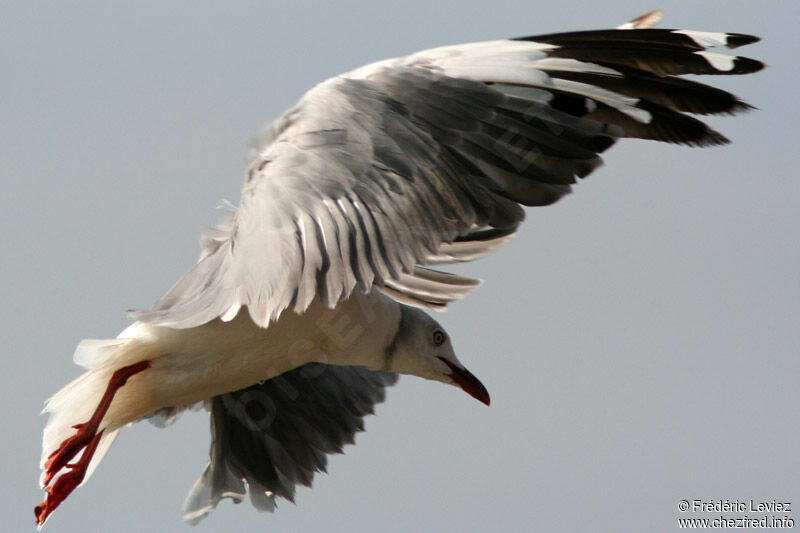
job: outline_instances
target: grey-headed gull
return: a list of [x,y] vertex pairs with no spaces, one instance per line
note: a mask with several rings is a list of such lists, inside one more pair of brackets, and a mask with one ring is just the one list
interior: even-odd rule
[[706,51],[713,47],[735,48],[759,40],[749,35],[649,28],[661,15],[655,11],[614,29],[553,34],[442,47],[372,64],[319,83],[266,130],[249,163],[239,205],[228,219],[203,235],[200,261],[147,311],[132,312],[134,323],[113,340],[84,340],[76,350],[75,361],[88,370],[49,399],[44,410],[50,415],[44,432],[41,482],[47,496],[34,512],[41,527],[56,507],[92,473],[122,427],[145,417],[162,424],[201,401],[211,413],[212,442],[209,462],[185,502],[184,519],[198,521],[226,497],[239,501],[248,493],[258,509],[273,510],[278,496],[292,501],[296,484],[310,486],[315,472],[325,470],[326,454],[341,452],[401,373],[457,386],[488,406],[490,394],[456,357],[449,335],[421,308],[440,309],[471,292],[480,280],[434,270],[433,266],[473,260],[507,244],[523,221],[524,207],[553,204],[602,163],[599,155],[623,136],[697,146],[724,144],[728,140],[690,114],[731,114],[751,108],[731,93],[680,77],[689,74],[749,74],[764,67],[758,60]]

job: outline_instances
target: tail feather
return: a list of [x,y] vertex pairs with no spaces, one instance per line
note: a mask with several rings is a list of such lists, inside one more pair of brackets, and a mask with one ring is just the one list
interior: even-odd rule
[[90,462],[84,478],[79,486],[82,486],[92,475],[99,464],[100,463],[118,435],[119,429],[116,430],[104,432]]
[[[43,413],[49,413],[49,418],[43,433],[42,452],[40,463],[40,468],[44,468],[46,462],[53,452],[58,450],[62,442],[75,433],[74,426],[85,422],[90,418],[102,395],[113,371],[108,368],[90,370],[68,384],[51,397],[46,403]],[[102,441],[108,441],[108,437],[104,436]]]
[[[105,340],[89,339],[85,340],[78,345],[74,357],[75,362],[88,370],[58,391],[47,401],[42,413],[50,414],[43,433],[40,468],[44,468],[49,457],[56,452],[64,441],[75,434],[75,426],[84,423],[90,419],[106,389],[114,371],[124,366],[147,358],[149,344],[134,338],[118,338]],[[105,430],[90,463],[83,484],[89,478],[113,442],[120,427],[135,420],[125,416],[124,410],[118,409],[108,413],[100,429]],[[44,472],[39,483],[43,484]]]
[[108,363],[114,359],[114,354],[126,344],[133,341],[129,338],[117,338],[115,339],[84,339],[77,346],[73,356],[73,361],[78,365],[89,370],[100,367]]

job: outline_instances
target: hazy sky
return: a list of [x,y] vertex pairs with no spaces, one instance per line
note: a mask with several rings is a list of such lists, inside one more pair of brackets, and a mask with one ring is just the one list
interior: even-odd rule
[[[662,26],[754,33],[765,41],[741,50],[770,66],[756,76],[710,78],[760,108],[757,112],[710,121],[734,141],[727,147],[699,150],[635,141],[624,142],[607,153],[605,165],[556,206],[528,210],[528,220],[515,242],[495,255],[462,270],[487,280],[479,290],[438,318],[450,331],[460,358],[489,388],[493,402],[489,409],[455,388],[403,377],[345,455],[331,458],[329,472],[272,515],[224,502],[196,531],[538,530],[547,531],[673,531],[682,516],[713,517],[677,511],[680,499],[793,501],[790,517],[800,521],[800,324],[800,181],[797,176],[799,3],[716,0],[631,5],[630,1],[491,2],[426,0],[410,2],[240,2],[222,9],[207,2],[110,2],[50,3],[4,2],[0,22],[2,222],[3,437],[2,530],[19,532],[33,527],[33,506],[43,498],[37,487],[43,400],[81,372],[70,357],[82,337],[111,338],[128,324],[124,309],[147,307],[196,261],[200,229],[214,222],[221,198],[237,201],[249,140],[318,81],[368,62],[438,45],[566,30],[612,27],[651,8],[668,8]],[[166,431],[144,423],[125,429],[92,479],[65,502],[46,526],[51,532],[189,532],[179,516],[183,498],[207,461],[208,415],[192,412]]]

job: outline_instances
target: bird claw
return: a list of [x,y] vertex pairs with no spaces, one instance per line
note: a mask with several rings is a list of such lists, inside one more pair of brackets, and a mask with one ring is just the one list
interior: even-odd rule
[[89,424],[77,424],[74,428],[78,430],[76,434],[66,439],[59,445],[58,449],[49,456],[44,466],[45,470],[43,481],[43,485],[47,486],[55,475],[63,468],[70,465],[66,464],[75,457],[81,449],[86,448],[96,436],[96,428],[89,428]]
[[[101,439],[103,430],[92,436],[87,443],[77,447],[65,461],[64,465],[54,470],[48,469],[44,484],[48,485],[53,476],[64,468],[68,469],[50,486],[46,486],[47,498],[34,508],[35,516],[35,523],[41,527],[48,517],[60,504],[83,480],[87,471],[93,455]],[[76,454],[82,447],[84,451],[80,458],[74,463],[65,464],[69,459]],[[74,442],[76,435],[64,441],[56,453],[62,452],[65,443]],[[66,457],[66,454],[59,454],[59,458]]]
[[[76,434],[64,440],[54,452],[49,455],[44,465],[43,485],[47,494],[45,500],[35,507],[35,523],[41,527],[47,518],[70,493],[83,481],[92,458],[105,430],[97,431],[117,391],[124,385],[130,377],[150,367],[152,361],[146,360],[118,369],[112,374],[106,389],[91,418],[86,422],[71,426],[76,430]],[[82,449],[83,451],[79,459],[73,463],[69,463]],[[50,485],[54,477],[65,468],[67,469]]]

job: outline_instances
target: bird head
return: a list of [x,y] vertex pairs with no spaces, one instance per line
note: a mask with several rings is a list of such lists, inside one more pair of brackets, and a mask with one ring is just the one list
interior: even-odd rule
[[393,341],[386,351],[386,367],[389,371],[416,376],[456,386],[487,405],[490,405],[490,395],[480,380],[464,367],[455,354],[450,337],[440,324],[420,309],[403,305],[398,330]]

